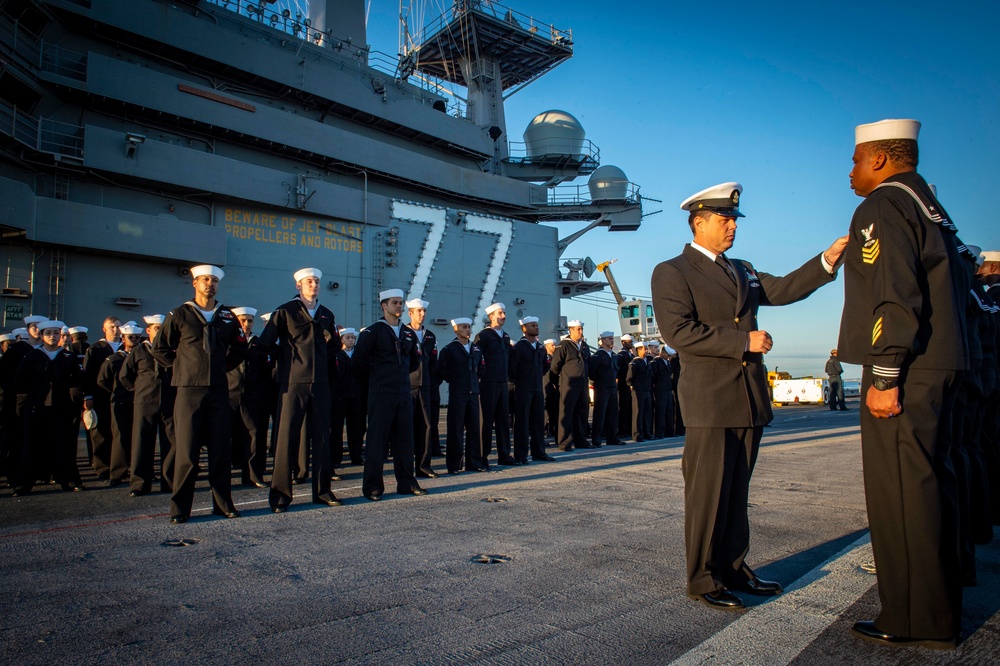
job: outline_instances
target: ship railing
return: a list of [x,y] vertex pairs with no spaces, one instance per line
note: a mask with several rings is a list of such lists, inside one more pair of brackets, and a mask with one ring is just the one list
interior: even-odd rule
[[87,78],[87,55],[49,44],[43,44],[40,62],[40,69],[51,73],[85,82]]
[[41,39],[20,25],[19,21],[0,10],[0,41],[9,45],[11,49],[26,61],[34,66],[38,66],[41,47]]
[[347,51],[355,59],[365,63],[370,49],[366,46],[355,46],[348,40],[338,40],[329,29],[321,31],[314,26],[311,19],[296,11],[294,16],[290,8],[278,6],[272,8],[263,0],[206,0],[204,1],[253,20],[261,25],[283,32],[299,40],[311,42],[320,46],[327,45],[337,51]]
[[556,28],[552,25],[539,21],[532,16],[489,0],[455,0],[450,8],[422,28],[419,33],[411,38],[411,44],[406,45],[406,51],[414,45],[422,43],[425,38],[436,34],[449,23],[472,11],[491,16],[536,35],[540,33],[547,36],[553,44],[557,43],[570,47],[572,46],[572,30],[564,30]]
[[37,119],[14,106],[0,100],[0,131],[25,145],[34,149],[38,148],[39,125]]
[[84,152],[84,127],[51,119],[42,118],[39,124],[38,145],[39,151],[82,159]]
[[594,200],[590,191],[589,185],[561,185],[549,188],[546,204],[548,206],[583,206],[604,203],[614,203],[637,204],[641,203],[640,186],[628,181],[623,198],[614,198],[606,196]]
[[42,70],[82,81],[86,81],[87,56],[47,43],[21,26],[18,21],[0,11],[0,37],[5,42],[10,44],[14,51],[32,65]]
[[37,118],[0,99],[0,133],[6,134],[22,144],[36,151],[82,159],[84,152],[84,130],[82,126],[46,118]]
[[[312,25],[311,19],[289,9],[278,6],[273,9],[260,0],[205,0],[210,3],[249,19],[260,25],[263,33],[267,34],[271,30],[278,30],[296,39],[326,48],[325,53],[341,62],[348,62],[357,68],[360,75],[370,74],[371,70],[387,75],[397,81],[404,81],[418,89],[438,97],[452,95],[441,83],[410,73],[401,74],[401,57],[370,49],[368,45],[356,46],[347,39],[338,39],[329,29],[321,31]],[[466,118],[466,107],[463,99],[453,97],[451,101],[446,103],[446,111],[451,115],[462,118]],[[416,101],[427,102],[427,99],[414,95]]]
[[529,164],[543,166],[569,166],[574,164],[591,171],[600,165],[600,148],[588,139],[546,139],[545,144],[547,152],[541,155],[528,155],[527,142],[508,142],[508,161],[512,163]]

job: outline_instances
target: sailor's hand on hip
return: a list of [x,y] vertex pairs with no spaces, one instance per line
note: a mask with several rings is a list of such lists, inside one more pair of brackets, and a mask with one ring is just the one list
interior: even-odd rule
[[902,408],[899,402],[899,392],[898,387],[882,391],[877,390],[873,387],[869,387],[866,396],[866,405],[875,418],[891,418],[898,415],[902,412]]

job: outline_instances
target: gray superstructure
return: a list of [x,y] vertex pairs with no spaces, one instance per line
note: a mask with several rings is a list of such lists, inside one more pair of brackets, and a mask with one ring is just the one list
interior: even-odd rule
[[[641,220],[641,199],[631,183],[594,183],[567,191],[555,185],[595,172],[600,160],[595,147],[581,139],[565,150],[550,140],[541,147],[508,142],[502,98],[572,56],[572,35],[491,3],[461,1],[422,30],[420,40],[390,59],[368,48],[362,0],[314,2],[308,18],[278,3],[236,1],[84,0],[0,0],[0,227],[6,248],[4,331],[20,324],[12,320],[30,312],[94,327],[108,313],[125,320],[167,310],[190,296],[189,265],[207,262],[225,267],[222,301],[267,310],[294,294],[292,270],[315,265],[325,272],[322,299],[345,325],[364,326],[377,316],[377,292],[390,286],[431,301],[431,327],[450,337],[445,320],[462,315],[481,320],[483,307],[496,300],[507,302],[510,317],[534,313],[554,332],[559,318],[559,299],[589,289],[560,279],[557,263],[568,242],[538,221],[587,220],[593,225],[633,231]],[[440,92],[446,82],[463,87],[462,104]]]

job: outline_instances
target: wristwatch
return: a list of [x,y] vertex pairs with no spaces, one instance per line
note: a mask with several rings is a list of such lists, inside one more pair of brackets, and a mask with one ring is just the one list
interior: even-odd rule
[[884,391],[896,388],[898,384],[896,378],[874,377],[872,383],[872,387],[879,391]]

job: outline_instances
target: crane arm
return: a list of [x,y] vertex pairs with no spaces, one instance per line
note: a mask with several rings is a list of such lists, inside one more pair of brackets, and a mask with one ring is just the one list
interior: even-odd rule
[[612,273],[609,265],[617,261],[617,259],[614,259],[597,264],[597,270],[603,273],[607,279],[612,292],[619,306],[624,300]]

